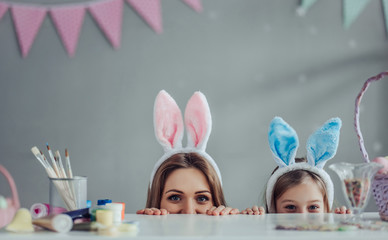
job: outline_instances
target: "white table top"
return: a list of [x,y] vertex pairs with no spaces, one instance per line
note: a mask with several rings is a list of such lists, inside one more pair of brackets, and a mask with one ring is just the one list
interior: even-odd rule
[[[302,239],[315,240],[332,238],[349,239],[355,240],[358,239],[381,239],[388,240],[388,230],[382,231],[363,230],[335,231],[328,232],[320,231],[308,231],[276,230],[276,225],[281,224],[305,223],[308,222],[316,224],[321,223],[337,223],[351,216],[332,214],[269,214],[261,216],[244,215],[222,216],[190,215],[179,215],[151,216],[131,214],[126,214],[125,221],[138,221],[139,225],[139,231],[136,236],[120,235],[113,238],[116,239],[126,239],[130,238],[139,239],[197,239],[206,237],[208,239],[289,239],[304,240]],[[103,236],[95,236],[98,234],[94,232],[71,231],[65,234],[61,234],[48,231],[43,231],[27,234],[22,234],[8,233],[3,228],[0,232],[0,239],[88,239],[107,238]],[[364,218],[374,221],[380,220],[377,213],[366,213]]]

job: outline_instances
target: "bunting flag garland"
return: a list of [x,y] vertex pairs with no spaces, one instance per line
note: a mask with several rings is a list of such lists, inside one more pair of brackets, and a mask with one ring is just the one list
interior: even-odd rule
[[123,0],[113,0],[111,1],[99,2],[99,3],[91,5],[89,9],[92,15],[115,49],[117,49],[120,47],[121,37],[122,16],[123,8]]
[[[60,5],[50,4],[43,5],[37,4],[12,3],[0,0],[0,21],[9,8],[11,11],[14,25],[21,52],[23,58],[27,57],[29,52],[47,12],[49,12],[54,25],[69,57],[73,57],[75,54],[86,10],[89,11],[99,27],[108,40],[115,49],[119,49],[121,42],[123,8],[124,0],[97,0],[93,2]],[[132,7],[157,34],[162,33],[162,27],[161,4],[160,0],[126,0]],[[197,12],[202,12],[201,0],[181,0]]]
[[162,33],[162,26],[161,11],[161,7],[160,0],[127,0],[127,1],[139,14],[149,25],[150,27],[154,29],[154,31],[158,33]]
[[297,12],[300,16],[304,16],[309,8],[318,0],[302,0],[300,5],[297,10]]
[[361,13],[369,2],[369,0],[344,0],[343,3],[343,23],[345,28],[348,29],[350,26]]
[[[161,0],[92,0],[88,2],[61,4],[42,4],[9,2],[9,0],[0,0],[0,22],[3,18],[5,13],[10,9],[12,19],[20,49],[23,58],[27,57],[40,28],[45,16],[49,13],[56,30],[69,57],[73,57],[76,51],[86,11],[89,11],[92,17],[107,39],[114,49],[118,49],[121,44],[121,39],[124,1],[137,12],[140,17],[159,35],[163,32],[161,8]],[[346,30],[352,25],[371,0],[343,0],[343,26]],[[316,0],[301,0],[296,12],[303,17],[311,7],[319,1]],[[201,0],[179,0],[195,11],[199,13],[203,11]],[[388,34],[388,0],[381,0],[384,14],[385,27]]]
[[61,38],[64,46],[69,56],[72,57],[74,56],[78,41],[84,18],[85,10],[82,6],[76,6],[72,7],[63,7],[51,9],[50,12],[51,16]]
[[1,20],[3,16],[6,12],[8,8],[9,7],[5,4],[1,2],[0,3],[0,20]]
[[46,9],[39,8],[35,7],[25,6],[14,6],[10,9],[12,9],[12,14],[16,31],[18,37],[19,43],[21,49],[22,55],[25,58],[28,54],[33,42],[40,27],[46,14]]
[[[347,30],[358,17],[362,12],[370,1],[371,0],[343,0],[343,27]],[[301,0],[299,7],[297,8],[297,12],[299,16],[304,16],[309,8],[318,1],[316,0]],[[385,17],[386,29],[388,33],[388,0],[382,0],[383,5],[383,9]]]
[[185,3],[197,12],[202,12],[203,9],[202,8],[201,0],[183,0]]

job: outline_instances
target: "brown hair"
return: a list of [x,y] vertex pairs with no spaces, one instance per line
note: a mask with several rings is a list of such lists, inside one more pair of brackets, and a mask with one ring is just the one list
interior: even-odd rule
[[[277,212],[276,205],[276,199],[280,198],[288,189],[298,185],[302,183],[306,178],[310,177],[317,185],[322,193],[324,202],[325,212],[329,212],[330,210],[326,186],[322,178],[317,174],[307,170],[301,169],[295,169],[297,170],[290,171],[285,173],[278,178],[275,184],[272,192],[271,205],[274,206],[275,212]],[[301,162],[306,162],[306,158],[296,158],[295,161],[296,163]],[[267,201],[265,205],[266,207],[266,212],[269,213],[268,205]],[[276,167],[271,175],[273,175],[279,167]]]
[[160,205],[165,183],[169,175],[174,171],[178,169],[185,168],[195,168],[201,171],[205,176],[208,182],[210,189],[213,201],[214,206],[226,205],[222,188],[221,183],[215,170],[206,159],[197,153],[178,153],[173,155],[163,162],[155,173],[151,187],[148,190],[148,195],[147,199],[146,208],[160,208]]

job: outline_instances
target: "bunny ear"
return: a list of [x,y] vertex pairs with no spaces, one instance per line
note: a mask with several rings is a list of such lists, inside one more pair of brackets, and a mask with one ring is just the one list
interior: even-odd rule
[[307,142],[306,149],[307,147],[307,156],[308,162],[311,166],[315,166],[319,168],[323,168],[326,162],[332,158],[333,158],[336,153],[339,141],[340,130],[342,123],[340,118],[333,118],[329,120],[310,136]]
[[159,92],[156,98],[154,108],[154,122],[155,134],[158,141],[163,147],[165,151],[175,148],[179,148],[182,146],[183,128],[183,121],[181,112],[178,106],[175,101],[166,91],[163,90]]
[[283,167],[288,166],[295,163],[295,157],[296,153],[299,143],[298,137],[294,129],[280,117],[275,117],[270,124],[268,135],[268,139],[269,143],[274,159],[279,167]]
[[205,150],[209,136],[211,131],[212,123],[210,111],[208,103],[205,96],[200,92],[195,92],[188,102],[186,107],[185,114],[185,124],[187,132],[188,140],[188,144],[187,142],[188,147],[193,147],[201,150]]

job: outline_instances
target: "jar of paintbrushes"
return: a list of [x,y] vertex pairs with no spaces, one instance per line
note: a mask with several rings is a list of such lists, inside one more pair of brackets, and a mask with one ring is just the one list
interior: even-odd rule
[[59,151],[53,152],[47,142],[46,144],[49,158],[45,157],[44,153],[35,146],[31,149],[36,158],[44,168],[49,178],[49,214],[58,214],[62,212],[75,210],[87,207],[87,177],[73,176],[68,149],[65,150],[65,159],[63,161]]

